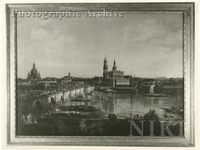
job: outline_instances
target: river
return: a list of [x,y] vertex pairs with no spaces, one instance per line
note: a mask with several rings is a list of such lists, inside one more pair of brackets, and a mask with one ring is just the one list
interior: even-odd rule
[[[143,95],[134,94],[130,93],[111,93],[95,92],[95,94],[88,97],[91,99],[91,105],[96,107],[101,108],[102,113],[105,115],[111,114],[115,114],[118,117],[129,117],[132,110],[134,116],[135,115],[138,114],[139,116],[143,116],[151,109],[155,109],[156,112],[160,119],[164,119],[165,110],[161,109],[163,107],[179,106],[183,104],[183,100],[182,96],[156,97],[150,97]],[[179,118],[182,116],[174,115]]]

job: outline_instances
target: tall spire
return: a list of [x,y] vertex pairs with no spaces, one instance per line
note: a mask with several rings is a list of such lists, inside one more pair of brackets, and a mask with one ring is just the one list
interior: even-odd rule
[[33,64],[33,68],[35,68],[35,61]]
[[105,56],[103,68],[104,71],[107,71],[108,70],[107,59],[106,61],[106,56]]
[[105,57],[103,65],[103,75],[104,79],[106,79],[108,74],[108,66],[106,58],[106,54]]
[[117,70],[115,58],[114,57],[113,69],[113,71],[116,71]]
[[104,62],[107,61],[106,56],[105,54]]

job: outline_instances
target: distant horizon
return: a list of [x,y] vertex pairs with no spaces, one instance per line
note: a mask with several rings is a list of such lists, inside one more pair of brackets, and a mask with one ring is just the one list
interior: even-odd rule
[[[135,75],[135,77],[144,78],[184,78],[180,76],[169,77],[161,76],[153,76],[155,77],[151,76],[153,77],[138,76]],[[43,77],[40,70],[38,70],[37,66],[38,65],[34,62],[36,66],[37,71],[40,72],[41,76],[41,79],[48,78],[46,77],[55,78],[62,78],[66,76],[68,76],[68,74],[61,76],[56,76],[58,77],[53,76],[49,76]],[[103,75],[99,75],[87,77],[85,76],[86,77],[80,76],[72,76],[74,75],[70,72],[67,72],[71,74],[70,75],[71,77],[84,78],[90,78],[99,77],[103,77]],[[123,75],[126,76],[130,76],[134,77],[134,75],[126,74]],[[27,75],[29,71],[30,72],[32,68],[28,71],[27,70]],[[18,77],[19,78],[26,79],[27,77],[26,78]],[[118,70],[121,71],[123,70]],[[109,71],[111,71],[110,69]]]
[[129,75],[146,78],[163,77],[172,78],[183,77],[183,50],[182,45],[183,37],[182,26],[183,22],[182,14],[153,14],[155,13],[147,14],[130,14],[126,13],[123,18],[70,18],[58,21],[56,18],[50,18],[47,20],[41,20],[41,18],[32,18],[18,17],[17,33],[18,37],[18,51],[18,76],[21,78],[27,78],[27,74],[31,71],[33,62],[34,64],[35,61],[37,70],[39,71],[42,77],[61,77],[66,76],[70,71],[72,76],[88,78],[103,75],[103,61],[106,55],[108,62],[108,70],[112,70],[114,58],[116,60],[117,70],[124,71],[124,75]]
[[[90,78],[99,77],[103,77],[103,73],[102,71],[102,75],[88,76],[82,77],[84,76],[73,76],[72,72],[69,72],[66,74],[62,76],[49,76],[43,77],[40,70],[38,70],[37,65],[34,61],[33,63],[35,63],[37,71],[40,72],[41,77],[42,79],[45,78],[49,77],[52,78],[62,78],[69,75],[67,74],[70,73],[71,78],[72,77],[83,78]],[[153,77],[139,76],[135,75],[135,77],[146,78],[185,78],[182,76],[183,77],[179,76],[172,76],[168,77],[164,76],[151,76]],[[127,74],[126,75],[124,71],[124,76],[130,76],[134,77],[134,75]],[[31,70],[33,68],[29,69],[29,71],[27,71],[27,76],[28,74]],[[25,79],[28,77],[23,78],[21,77],[17,77],[20,78]],[[123,70],[118,70],[118,69],[116,70],[121,71]],[[110,71],[112,70],[107,70]],[[33,67],[33,64],[32,65]]]
[[[166,79],[171,78],[185,78],[183,77],[143,77],[135,76],[137,79],[137,77],[142,78],[168,78]],[[104,77],[102,76],[87,77],[83,77],[77,76],[73,76],[71,77],[80,78],[89,78],[100,77]],[[50,77],[52,76],[49,76],[45,77],[41,77],[41,79],[44,79],[48,77],[53,78],[62,78],[66,76],[60,77],[52,77],[54,76]],[[22,78],[18,77],[19,80],[19,78],[22,79],[28,79],[26,78]],[[133,75],[132,77],[134,77]],[[126,75],[125,74],[125,76],[126,76]]]

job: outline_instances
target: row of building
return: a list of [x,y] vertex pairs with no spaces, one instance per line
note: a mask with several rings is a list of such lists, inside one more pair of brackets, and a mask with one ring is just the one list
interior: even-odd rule
[[183,88],[183,79],[181,78],[141,78],[133,76],[128,75],[124,75],[124,71],[121,71],[117,70],[116,61],[114,60],[113,66],[111,71],[108,70],[108,63],[106,57],[103,62],[103,76],[91,78],[81,78],[73,77],[69,72],[68,76],[63,76],[65,77],[59,78],[51,77],[41,78],[40,73],[36,68],[36,66],[34,62],[33,67],[31,70],[28,74],[27,79],[23,79],[19,78],[18,81],[18,88],[21,90],[27,90],[31,89],[42,90],[53,90],[68,89],[77,87],[90,86],[96,86],[113,87],[111,88],[120,87],[133,87],[150,86],[154,84],[164,87],[169,88],[169,87],[174,88],[172,87],[182,86]]

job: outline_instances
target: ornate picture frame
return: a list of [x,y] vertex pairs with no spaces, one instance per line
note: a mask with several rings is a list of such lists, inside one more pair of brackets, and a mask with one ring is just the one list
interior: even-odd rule
[[[194,116],[195,112],[194,107],[195,100],[194,95],[194,61],[195,53],[194,46],[195,20],[194,15],[195,7],[195,3],[62,3],[52,3],[46,4],[42,3],[34,4],[6,4],[6,26],[7,40],[6,38],[7,46],[7,119],[7,144],[10,146],[32,145],[30,146],[53,146],[51,145],[58,146],[137,146],[182,147],[194,147],[194,127],[195,129]],[[184,103],[185,101],[184,110],[185,110],[184,115],[184,137],[157,137],[117,136],[47,136],[16,136],[16,130],[17,122],[16,124],[17,106],[17,61],[18,56],[17,49],[17,13],[12,13],[16,10],[20,10],[32,12],[45,11],[58,12],[67,10],[65,8],[80,12],[84,12],[88,10],[93,11],[101,11],[106,8],[108,10],[112,9],[113,11],[139,13],[179,13],[183,14],[183,49],[184,95]]]

